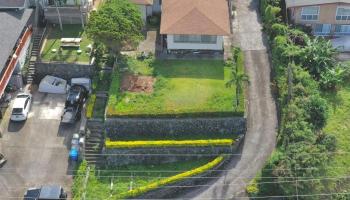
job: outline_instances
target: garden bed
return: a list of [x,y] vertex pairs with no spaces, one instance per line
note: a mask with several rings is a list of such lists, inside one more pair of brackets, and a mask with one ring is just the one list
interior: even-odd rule
[[[152,94],[129,92],[122,92],[120,88],[122,78],[119,72],[114,73],[109,95],[109,99],[107,113],[107,117],[140,117],[161,116],[165,117],[184,116],[243,116],[244,110],[244,96],[240,97],[240,106],[234,109],[233,102],[235,98],[235,87],[228,88],[224,85],[232,78],[231,67],[226,67],[223,61],[205,60],[168,60],[164,61],[158,60],[146,60],[142,62],[134,59],[129,59],[118,66],[127,68],[129,72],[139,75],[153,75],[156,79],[154,86],[154,90]],[[242,65],[240,70],[244,70]]]
[[[90,63],[90,53],[88,50],[87,46],[94,43],[89,39],[88,39],[81,26],[81,25],[63,25],[63,31],[60,30],[59,26],[49,28],[48,33],[44,45],[45,45],[41,53],[41,60],[45,62],[52,62],[81,63]],[[61,38],[82,38],[82,41],[80,43],[80,47],[61,47]],[[77,52],[80,48],[81,52]]]

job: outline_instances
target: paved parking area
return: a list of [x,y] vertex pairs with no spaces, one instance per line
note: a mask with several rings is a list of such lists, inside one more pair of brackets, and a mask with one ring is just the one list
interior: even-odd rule
[[69,144],[73,133],[79,129],[79,122],[75,125],[60,125],[60,117],[64,107],[65,95],[46,94],[35,92],[33,94],[33,101],[31,111],[26,122],[22,123],[14,123],[9,121],[11,109],[7,109],[6,113],[1,123],[0,127],[3,136],[0,140],[0,151],[7,157],[8,161],[4,167],[0,169],[0,199],[22,199],[26,188],[40,186],[46,184],[58,184],[63,186],[69,192],[72,182],[72,167],[68,161]]

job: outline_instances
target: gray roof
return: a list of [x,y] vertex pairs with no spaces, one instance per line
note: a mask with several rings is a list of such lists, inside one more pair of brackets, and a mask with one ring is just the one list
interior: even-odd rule
[[21,8],[25,6],[25,1],[27,0],[0,0],[0,8]]
[[25,10],[15,11],[10,11],[4,12],[0,11],[0,72],[4,69],[6,62],[17,42],[24,28],[29,20],[31,15],[32,15],[33,11],[32,9],[23,9]]

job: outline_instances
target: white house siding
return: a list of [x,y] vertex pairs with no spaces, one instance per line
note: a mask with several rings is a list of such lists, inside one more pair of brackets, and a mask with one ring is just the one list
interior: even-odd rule
[[149,6],[146,6],[146,15],[148,16],[152,16],[153,12],[153,8],[150,4]]
[[217,36],[217,41],[215,44],[211,44],[193,43],[175,43],[174,40],[174,36],[172,35],[167,35],[167,47],[169,50],[184,49],[203,50],[223,50],[223,36]]
[[139,8],[141,13],[142,20],[146,23],[147,17],[147,9],[145,5],[138,5]]
[[153,10],[152,8],[153,12],[154,13],[160,13],[161,11],[161,6],[160,1],[162,0],[154,0],[153,3]]

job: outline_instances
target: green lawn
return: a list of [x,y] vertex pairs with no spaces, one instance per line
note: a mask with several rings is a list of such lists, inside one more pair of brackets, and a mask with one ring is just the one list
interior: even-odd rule
[[[72,63],[76,62],[87,63],[90,61],[90,56],[87,50],[87,45],[94,43],[87,38],[81,26],[82,25],[63,25],[63,31],[60,30],[59,26],[54,27],[49,29],[45,46],[42,52],[41,57],[43,61],[56,61]],[[60,40],[62,38],[82,38],[82,42],[80,44],[80,48],[82,51],[81,55],[77,53],[78,47],[63,47],[61,52],[59,51],[61,43]],[[58,52],[52,52],[52,49],[56,49]]]
[[178,115],[220,115],[238,115],[242,116],[244,111],[243,94],[240,100],[240,106],[236,111],[233,107],[233,100],[235,97],[235,87],[231,88],[224,87],[231,77],[231,68],[225,67],[223,61],[207,60],[157,60],[153,62],[148,60],[143,63],[130,64],[136,61],[126,62],[130,71],[139,74],[154,74],[157,80],[155,84],[155,91],[151,94],[129,93],[131,92],[119,93],[120,77],[116,72],[113,76],[108,107],[108,115],[114,117],[123,116]]
[[[186,161],[174,163],[155,165],[131,165],[120,167],[107,168],[99,170],[93,170],[90,174],[89,179],[87,184],[87,188],[86,199],[116,199],[116,195],[126,192],[130,189],[131,185],[133,189],[138,187],[145,186],[155,181],[160,179],[178,174],[182,172],[190,170],[201,166],[206,164],[212,160],[212,158],[206,158],[193,161]],[[113,184],[111,187],[111,182]]]
[[[327,99],[329,103],[330,111],[330,116],[327,122],[327,125],[324,130],[325,131],[335,136],[337,140],[337,152],[350,152],[350,81],[336,95],[332,93],[324,95]],[[327,165],[327,171],[326,176],[338,177],[341,176],[350,176],[350,154],[335,154],[332,161]],[[337,189],[337,191],[341,191],[341,189],[348,189],[350,185],[350,179],[342,179],[342,181],[328,181],[327,184],[330,184],[328,188]]]

